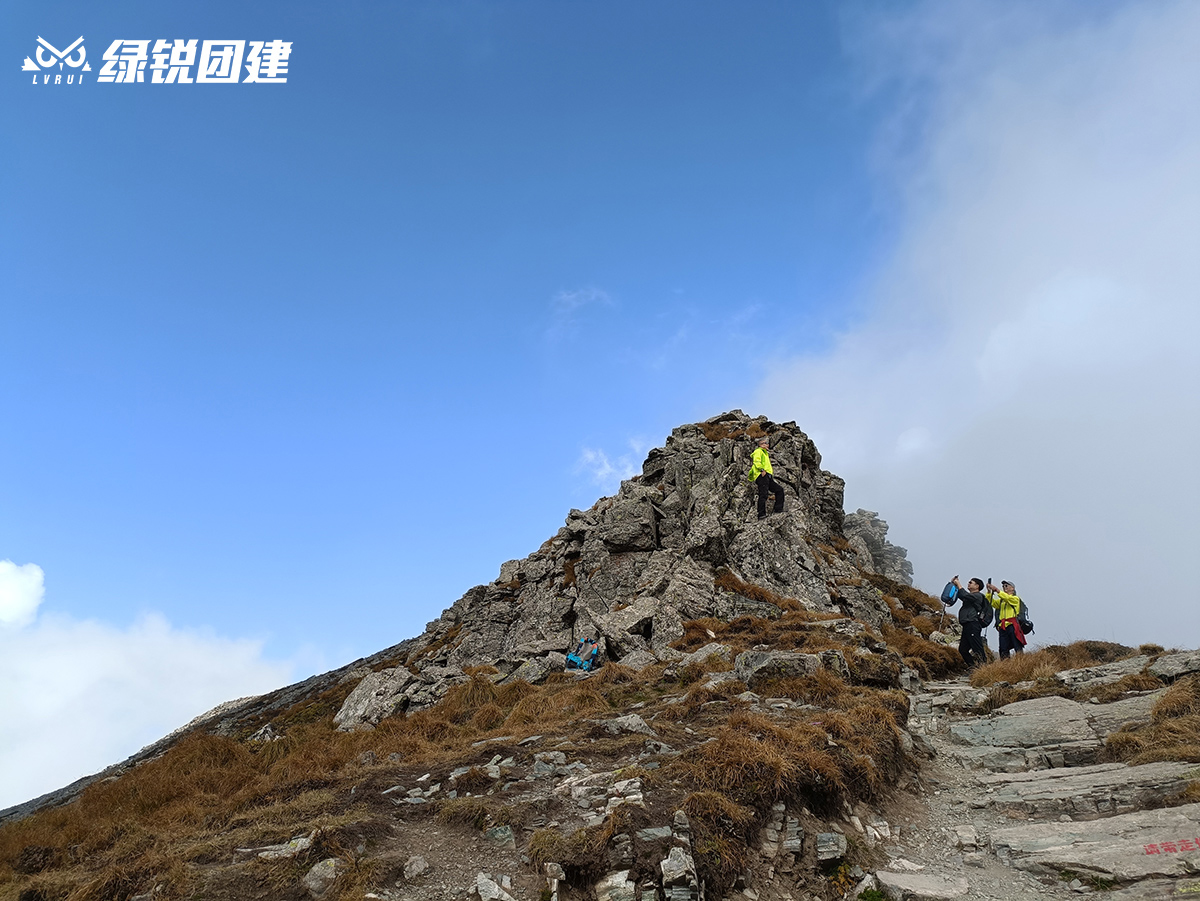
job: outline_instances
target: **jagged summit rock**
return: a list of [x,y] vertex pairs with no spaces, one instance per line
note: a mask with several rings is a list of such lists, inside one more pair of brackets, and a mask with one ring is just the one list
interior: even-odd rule
[[886,537],[889,526],[877,513],[859,508],[855,513],[845,515],[843,529],[851,547],[857,554],[860,567],[867,572],[879,573],[901,584],[912,586],[913,566],[907,558],[907,549],[890,544]]
[[[876,625],[891,618],[889,609],[863,575],[877,572],[911,586],[911,570],[903,550],[886,541],[887,524],[874,513],[842,514],[844,480],[820,468],[821,458],[812,440],[792,422],[780,424],[736,410],[673,430],[663,447],[650,450],[639,475],[623,482],[615,496],[602,498],[587,511],[571,510],[562,529],[528,557],[503,563],[494,582],[471,589],[433,622],[415,644],[428,650],[409,655],[406,665],[416,664],[422,677],[401,673],[373,675],[348,701],[338,719],[343,729],[370,727],[394,709],[417,709],[435,702],[466,666],[489,665],[530,682],[563,667],[562,652],[583,636],[600,638],[606,660],[671,659],[671,644],[683,636],[683,621],[711,617],[728,620],[744,614],[777,618],[784,598],[809,610],[837,613]],[[746,478],[753,449],[761,437],[769,438],[776,479],[785,486],[785,510],[760,521],[756,518],[753,489]],[[745,582],[761,587],[758,592],[735,590]],[[846,538],[845,521],[853,522],[853,538]]]

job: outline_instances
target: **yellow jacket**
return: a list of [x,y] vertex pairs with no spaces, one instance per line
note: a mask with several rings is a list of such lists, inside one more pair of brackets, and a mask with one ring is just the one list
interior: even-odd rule
[[747,478],[753,483],[763,472],[773,474],[772,466],[767,451],[761,447],[756,447],[752,454],[751,461],[752,465]]
[[997,610],[997,623],[1002,622],[1007,619],[1014,619],[1018,617],[1020,610],[1021,600],[1018,595],[998,591],[988,593],[987,597],[992,606]]

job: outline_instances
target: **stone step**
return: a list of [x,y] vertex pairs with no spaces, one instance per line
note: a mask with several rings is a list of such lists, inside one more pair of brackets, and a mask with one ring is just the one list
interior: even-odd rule
[[949,738],[960,747],[951,752],[966,767],[1008,773],[1056,767],[1083,767],[1094,763],[1107,735],[1127,724],[1147,722],[1160,693],[1153,692],[1106,704],[1082,704],[1057,696],[1040,698],[1009,704],[986,716],[965,718],[949,724]]
[[990,840],[993,851],[1019,869],[1056,875],[1068,870],[1088,877],[1125,883],[1149,879],[1182,878],[1200,871],[1200,803],[1178,807],[1130,813],[1084,822],[1028,823],[991,832]]
[[994,791],[986,797],[986,804],[1001,810],[1019,810],[1036,817],[1053,817],[1066,814],[1078,819],[1095,819],[1160,806],[1168,799],[1181,793],[1192,780],[1200,779],[1200,766],[1190,763],[1161,762],[1136,766],[1114,763],[1067,769],[1055,769],[1021,773],[983,776],[980,781]]
[[1059,681],[1076,690],[1096,687],[1116,682],[1127,675],[1137,674],[1145,671],[1162,679],[1172,681],[1184,675],[1200,671],[1200,651],[1193,650],[1162,655],[1152,662],[1149,656],[1137,656],[1112,663],[1089,667],[1061,671],[1056,676]]
[[967,896],[969,889],[967,880],[960,877],[943,877],[931,874],[897,873],[886,871],[878,871],[875,876],[881,891],[892,901],[949,901]]
[[1149,692],[1106,704],[1090,704],[1082,705],[1089,722],[1093,729],[1100,737],[1104,737],[1128,724],[1140,725],[1150,721],[1152,707],[1162,695],[1165,689],[1157,691]]
[[1173,880],[1148,880],[1123,888],[1104,893],[1103,898],[1107,901],[1167,901],[1167,899],[1194,899],[1200,895],[1200,879],[1194,878]]

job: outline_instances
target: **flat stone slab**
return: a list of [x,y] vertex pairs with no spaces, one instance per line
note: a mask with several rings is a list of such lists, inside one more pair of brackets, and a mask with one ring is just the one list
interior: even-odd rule
[[1150,662],[1150,657],[1142,655],[1111,663],[1090,667],[1064,670],[1056,674],[1056,678],[1064,684],[1074,689],[1094,687],[1119,681],[1123,676],[1141,673]]
[[901,873],[880,871],[875,874],[881,891],[892,901],[945,901],[966,897],[970,888],[965,878],[947,878],[929,874]]
[[1172,899],[1195,899],[1200,896],[1200,879],[1193,878],[1174,880],[1150,880],[1102,894],[1104,901],[1168,901]]
[[1033,748],[1070,742],[1099,741],[1089,722],[1083,705],[1065,698],[1053,696],[1016,702],[1000,708],[992,715],[964,720],[951,726],[950,738],[957,743],[971,746],[1016,747]]
[[1163,655],[1148,667],[1148,673],[1165,679],[1172,680],[1184,675],[1200,671],[1200,651],[1185,651],[1173,654]]
[[1051,767],[1081,766],[1093,763],[1103,743],[1090,723],[1085,706],[1098,707],[1103,705],[1082,705],[1065,698],[1053,696],[1016,702],[1005,706],[987,716],[966,719],[950,726],[949,736],[953,742],[967,749],[951,751],[966,767],[1008,772]]
[[1200,803],[1178,807],[1124,814],[1082,823],[1031,823],[994,831],[990,837],[992,848],[999,857],[1009,859],[1017,868],[1035,872],[1057,873],[1066,870],[1121,882],[1133,882],[1148,879],[1181,878],[1200,872]]
[[1011,773],[1052,768],[1085,766],[1095,760],[1102,745],[1098,740],[1070,742],[1036,748],[982,747],[952,748],[949,752],[967,769],[983,769],[998,773]]
[[1152,707],[1163,694],[1163,689],[1105,704],[1083,705],[1084,711],[1090,725],[1100,737],[1105,737],[1127,724],[1142,724],[1150,722]]
[[1066,814],[1076,818],[1091,819],[1141,810],[1162,805],[1165,800],[1182,792],[1192,780],[1200,779],[1200,766],[1191,763],[1161,762],[1136,766],[1114,763],[1067,769],[1038,770],[1033,772],[984,776],[981,781],[996,788],[989,800],[989,805],[1004,810],[1021,810],[1033,816],[1050,817]]
[[987,700],[989,693],[986,689],[978,689],[965,685],[952,685],[936,691],[928,691],[913,695],[910,704],[911,712],[916,715],[945,714],[949,711],[974,711]]

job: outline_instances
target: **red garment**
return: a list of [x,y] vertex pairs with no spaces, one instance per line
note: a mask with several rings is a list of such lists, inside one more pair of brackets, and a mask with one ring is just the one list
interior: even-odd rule
[[1022,647],[1026,645],[1027,641],[1019,622],[1016,618],[1009,618],[998,623],[998,629],[1003,630],[1010,624],[1013,626],[1015,638]]

